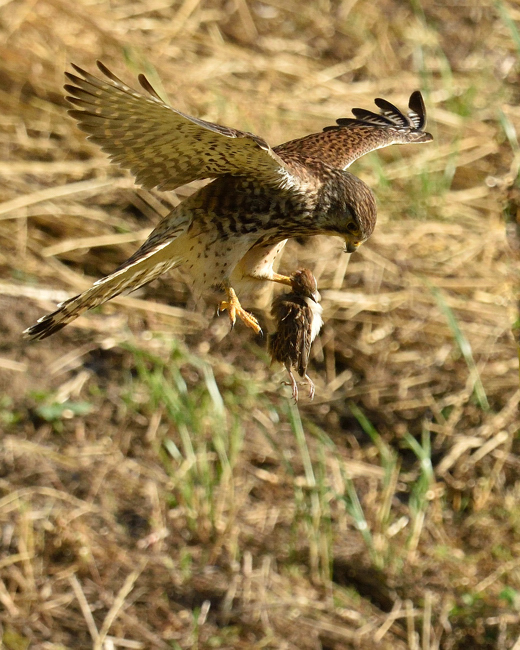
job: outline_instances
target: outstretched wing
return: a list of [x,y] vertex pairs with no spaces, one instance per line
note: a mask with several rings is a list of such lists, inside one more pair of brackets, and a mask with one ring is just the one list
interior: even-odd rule
[[355,108],[351,110],[355,118],[341,118],[337,120],[337,125],[326,127],[322,133],[313,134],[300,139],[291,141],[274,148],[275,153],[285,160],[302,160],[306,157],[318,157],[323,163],[338,169],[346,169],[357,159],[368,152],[394,144],[423,143],[430,142],[433,138],[431,134],[424,131],[426,123],[426,113],[423,99],[419,90],[411,94],[409,102],[409,112],[405,115],[399,109],[389,102],[380,98],[375,99],[375,104],[381,109],[379,114],[365,109]]
[[102,80],[72,64],[80,76],[65,73],[72,84],[66,84],[65,89],[70,95],[67,99],[77,107],[68,112],[79,122],[79,128],[89,134],[89,139],[100,145],[113,161],[134,174],[138,182],[148,189],[156,187],[163,190],[171,190],[196,179],[212,178],[228,174],[247,176],[261,179],[265,182],[280,183],[280,171],[291,171],[263,139],[253,134],[222,126],[186,115],[170,107],[162,101],[144,75],[139,75],[140,84],[149,93],[149,97],[137,92],[123,83],[105,65],[98,61],[97,66],[107,79]]

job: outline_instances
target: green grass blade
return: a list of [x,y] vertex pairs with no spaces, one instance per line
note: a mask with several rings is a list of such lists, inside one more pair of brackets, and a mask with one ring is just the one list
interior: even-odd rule
[[289,417],[292,428],[295,435],[300,452],[307,482],[309,486],[315,487],[317,485],[308,447],[306,441],[302,423],[298,408],[291,399],[289,402]]
[[503,2],[497,1],[495,5],[500,16],[505,25],[507,26],[511,34],[512,39],[515,44],[517,51],[517,53],[520,57],[520,33],[508,10]]
[[473,357],[471,346],[469,342],[463,333],[451,308],[450,308],[441,292],[438,288],[428,283],[440,309],[445,316],[459,348],[466,362],[472,378],[475,395],[480,406],[485,411],[489,411],[490,407],[488,399]]

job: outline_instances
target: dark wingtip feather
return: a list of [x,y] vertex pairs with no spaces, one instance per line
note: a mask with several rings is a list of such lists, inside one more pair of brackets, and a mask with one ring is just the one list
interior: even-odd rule
[[160,101],[163,102],[163,101],[144,74],[138,74],[138,80],[142,88],[151,95],[151,96]]
[[[74,70],[84,77],[88,74],[86,71],[77,65],[71,62],[71,66],[75,69]],[[70,73],[67,73],[66,71],[65,75],[70,78]]]
[[378,97],[374,99],[374,103],[382,110],[390,112],[395,113],[401,114],[401,111],[393,104],[387,100],[383,98]]
[[126,86],[126,84],[110,70],[109,71],[108,67],[99,60],[97,59],[96,64],[99,70],[109,79],[117,84],[122,86]]
[[[77,76],[71,73],[67,72],[65,72],[65,74],[66,78],[74,84],[80,85],[79,84],[83,82],[84,82],[84,80]],[[65,84],[65,88],[70,85],[69,84]]]
[[353,108],[352,112],[357,119],[363,121],[369,122],[381,126],[395,126],[395,121],[389,117],[387,113],[383,114],[379,113],[379,114],[373,112],[366,109],[358,108]]
[[113,73],[108,69],[106,65],[101,62],[100,60],[96,60],[96,64],[98,68],[103,74],[109,78],[113,78]]
[[[64,86],[64,90],[69,93],[71,94],[75,94],[78,90],[77,86],[76,86],[69,84],[65,84]],[[70,75],[71,77],[75,75]]]
[[336,131],[344,127],[355,127],[360,125],[372,127],[393,128],[403,132],[408,132],[410,136],[410,142],[421,143],[433,140],[432,135],[424,131],[426,123],[426,110],[421,91],[415,90],[409,98],[409,111],[406,116],[395,106],[383,98],[376,98],[374,102],[382,112],[378,114],[362,108],[352,108],[353,118],[337,118],[337,126],[328,126],[323,129],[324,132]]
[[418,129],[421,130],[425,127],[426,123],[426,110],[424,101],[422,95],[420,91],[416,90],[411,94],[408,105],[413,114],[410,118]]
[[40,340],[44,339],[65,327],[66,323],[53,323],[52,314],[41,319],[34,325],[26,329],[23,333],[23,338],[31,340]]
[[420,114],[424,115],[426,111],[425,110],[425,106],[422,94],[418,89],[411,94],[409,101],[409,108]]

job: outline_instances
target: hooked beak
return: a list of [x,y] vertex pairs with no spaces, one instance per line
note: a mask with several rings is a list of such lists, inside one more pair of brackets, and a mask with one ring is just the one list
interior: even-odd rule
[[319,303],[321,300],[321,296],[319,292],[320,291],[316,291],[311,294],[311,297],[314,302]]
[[346,253],[354,253],[360,245],[362,243],[358,241],[352,242],[354,241],[347,241],[346,244],[344,251]]

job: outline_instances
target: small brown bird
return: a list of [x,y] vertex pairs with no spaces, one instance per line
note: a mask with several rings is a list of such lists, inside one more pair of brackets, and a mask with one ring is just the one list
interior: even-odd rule
[[279,295],[273,302],[271,313],[276,322],[277,328],[276,332],[270,335],[268,347],[273,362],[277,361],[283,363],[288,371],[292,388],[292,397],[298,402],[298,387],[292,371],[292,367],[297,368],[299,375],[309,383],[309,399],[313,399],[315,392],[315,387],[307,372],[310,351],[312,343],[319,332],[322,325],[322,308],[319,304],[320,298],[315,277],[309,269],[300,269],[290,276],[292,292]]
[[407,115],[386,100],[376,99],[380,114],[363,109],[353,109],[354,118],[342,118],[322,131],[272,148],[262,137],[185,115],[166,104],[142,74],[138,77],[146,95],[129,87],[98,61],[101,79],[73,64],[76,74],[68,73],[67,98],[75,107],[69,112],[84,132],[108,154],[113,162],[130,171],[142,186],[167,191],[194,180],[210,178],[214,180],[185,200],[160,222],[140,248],[111,274],[96,281],[90,289],[64,302],[25,331],[27,338],[42,339],[58,331],[85,311],[100,305],[123,292],[133,291],[180,264],[191,274],[196,294],[217,290],[225,293],[219,309],[227,310],[232,324],[237,317],[256,332],[261,331],[257,319],[242,308],[238,296],[259,283],[270,281],[291,285],[290,278],[275,272],[273,266],[288,238],[321,234],[339,236],[345,244],[345,252],[353,253],[372,234],[376,221],[376,206],[373,194],[367,185],[347,170],[352,162],[368,152],[394,144],[425,143],[433,139],[424,129],[427,117],[420,91],[411,94]]

